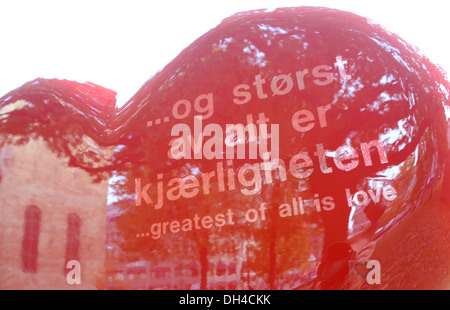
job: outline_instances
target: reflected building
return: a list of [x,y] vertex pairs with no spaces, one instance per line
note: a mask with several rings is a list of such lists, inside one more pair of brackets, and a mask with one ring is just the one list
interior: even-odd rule
[[[80,143],[73,143],[77,134],[67,137],[75,127],[80,128],[76,121],[77,105],[65,100],[58,91],[74,90],[80,84],[38,80],[34,86],[30,83],[17,90],[10,93],[9,100],[3,100],[0,109],[0,119],[7,128],[3,127],[1,134],[3,144],[1,149],[0,216],[0,289],[97,289],[99,280],[104,276],[105,254],[104,247],[105,241],[106,195],[108,188],[108,179],[96,179],[94,175],[86,170],[97,169],[106,163],[111,155],[111,151],[106,148],[101,149],[91,137],[79,132]],[[66,268],[69,260],[77,260],[80,264],[81,285],[70,285],[67,281],[67,274],[73,268]],[[76,158],[79,152],[91,152],[91,158]],[[48,118],[53,126],[49,131],[43,131]],[[47,108],[36,113],[36,107]],[[15,119],[18,127],[11,126]],[[42,92],[47,98],[39,97]]]

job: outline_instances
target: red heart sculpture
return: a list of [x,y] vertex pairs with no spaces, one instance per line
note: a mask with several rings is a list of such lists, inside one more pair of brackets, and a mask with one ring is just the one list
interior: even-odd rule
[[441,70],[396,35],[360,16],[331,9],[307,7],[241,13],[224,20],[219,26],[202,36],[147,82],[121,109],[114,109],[114,92],[93,84],[37,79],[0,98],[1,177],[0,192],[2,218],[0,288],[285,289],[328,289],[348,287],[349,260],[382,260],[381,283],[367,286],[371,288],[448,288],[449,249],[448,244],[450,215],[446,201],[448,170],[444,169],[447,156],[447,125],[444,108],[448,103],[449,84]]

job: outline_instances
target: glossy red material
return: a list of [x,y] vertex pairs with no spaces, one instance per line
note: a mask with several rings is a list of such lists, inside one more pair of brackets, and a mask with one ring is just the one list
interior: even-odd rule
[[[61,272],[73,252],[80,262],[82,287],[108,289],[450,289],[449,175],[446,108],[449,102],[449,84],[442,71],[418,51],[396,35],[368,20],[350,13],[330,9],[309,7],[247,12],[232,16],[194,42],[167,66],[153,77],[121,108],[115,109],[114,92],[90,83],[36,79],[0,98],[1,183],[0,288],[78,288],[66,281],[67,271]],[[174,130],[184,124],[194,133],[210,124],[225,129],[228,124],[248,124],[267,123],[272,141],[279,142],[279,151],[270,168],[264,169],[264,159],[250,154],[250,139],[246,138],[244,158],[239,158],[237,152],[227,153],[226,138],[209,150],[216,156],[207,159],[205,146],[212,137],[204,132],[200,152],[184,149],[184,158],[175,159],[170,153],[177,135]],[[30,204],[41,209],[40,229],[32,238],[39,238],[36,272],[25,271],[17,257],[33,257],[21,246],[26,236],[24,211]],[[379,263],[380,281],[370,282],[366,265],[370,261]],[[81,220],[77,231],[67,232],[67,216],[75,213]],[[72,238],[70,250],[66,250],[66,238]],[[202,115],[200,126],[195,115]]]

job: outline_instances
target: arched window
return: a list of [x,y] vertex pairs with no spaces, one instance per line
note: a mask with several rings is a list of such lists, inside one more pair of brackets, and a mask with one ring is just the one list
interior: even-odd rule
[[80,261],[79,255],[80,235],[81,220],[79,216],[74,213],[68,214],[67,237],[65,259],[64,271],[66,272],[67,261],[74,260]]
[[22,261],[22,269],[24,272],[37,273],[38,244],[40,231],[41,217],[41,211],[38,207],[34,206],[29,206],[25,212],[25,218],[24,233],[22,243],[22,251],[21,255]]

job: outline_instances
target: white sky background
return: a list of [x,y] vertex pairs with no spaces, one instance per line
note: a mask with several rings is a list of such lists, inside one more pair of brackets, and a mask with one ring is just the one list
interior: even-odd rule
[[89,81],[117,91],[117,105],[122,105],[153,75],[160,70],[193,41],[217,25],[225,18],[235,13],[252,9],[313,5],[330,7],[353,12],[369,18],[401,36],[405,40],[417,46],[436,63],[450,73],[450,35],[449,0],[412,1],[396,0],[353,1],[311,0],[256,0],[198,1],[194,0],[102,1],[97,0],[59,1],[40,0],[34,1],[0,0],[0,97],[29,81],[38,77],[67,79],[82,82]]

